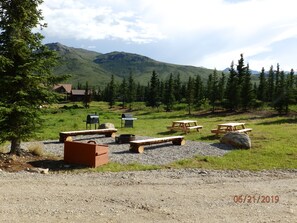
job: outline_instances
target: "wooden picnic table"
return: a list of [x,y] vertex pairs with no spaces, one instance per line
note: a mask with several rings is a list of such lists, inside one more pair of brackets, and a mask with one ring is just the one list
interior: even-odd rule
[[241,132],[246,133],[252,131],[252,129],[251,128],[247,128],[245,127],[245,123],[229,122],[231,123],[227,123],[219,124],[218,125],[217,129],[212,129],[211,132],[216,134],[217,135],[221,133],[234,132]]
[[200,128],[201,130],[203,126],[197,125],[197,121],[195,120],[181,120],[179,121],[173,121],[171,126],[168,126],[167,128],[173,131],[178,130],[176,131],[180,130],[186,133],[187,133],[192,129],[196,129],[198,132]]

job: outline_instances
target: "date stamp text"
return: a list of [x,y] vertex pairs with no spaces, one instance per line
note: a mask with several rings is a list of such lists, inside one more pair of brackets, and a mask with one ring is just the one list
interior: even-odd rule
[[234,202],[239,204],[244,203],[278,203],[280,201],[280,197],[277,195],[250,195],[246,194],[248,195],[235,195],[233,196],[233,200]]

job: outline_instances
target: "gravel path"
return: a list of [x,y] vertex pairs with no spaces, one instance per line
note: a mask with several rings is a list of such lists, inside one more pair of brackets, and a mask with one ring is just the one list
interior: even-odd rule
[[[170,163],[179,160],[194,157],[195,155],[210,156],[221,156],[225,154],[230,151],[232,147],[222,144],[217,143],[211,144],[209,143],[186,140],[186,144],[182,146],[177,145],[173,145],[171,142],[146,146],[143,154],[133,153],[129,152],[129,144],[116,144],[114,138],[99,136],[100,137],[84,136],[80,136],[73,139],[77,141],[86,142],[90,140],[94,140],[98,144],[107,144],[109,149],[109,160],[115,162],[126,164],[131,163],[138,163],[150,165],[162,165]],[[43,141],[45,151],[51,153],[61,156],[63,156],[63,149],[64,144],[56,141]],[[136,136],[136,139],[146,139],[149,137]]]
[[71,222],[76,223],[85,222],[120,223],[124,222],[135,223],[143,222],[148,223],[162,222],[175,223],[200,223],[274,222],[297,223],[297,171],[266,171],[260,172],[238,171],[221,171],[192,169],[180,170],[165,170],[143,171],[137,172],[62,174],[42,174],[23,172],[14,173],[0,172],[0,222],[20,222],[24,223],[39,222],[47,223],[56,222]]

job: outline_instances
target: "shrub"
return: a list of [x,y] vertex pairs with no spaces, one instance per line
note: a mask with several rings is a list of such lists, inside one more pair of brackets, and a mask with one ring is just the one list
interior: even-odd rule
[[39,143],[33,143],[28,146],[28,151],[32,154],[36,156],[42,156],[44,152],[44,149],[43,144]]

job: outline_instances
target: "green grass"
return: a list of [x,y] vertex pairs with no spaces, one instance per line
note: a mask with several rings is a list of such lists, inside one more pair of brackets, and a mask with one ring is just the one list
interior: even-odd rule
[[[234,150],[222,157],[204,157],[200,156],[190,159],[177,161],[171,164],[164,166],[149,166],[138,164],[133,164],[125,165],[113,163],[93,169],[91,171],[114,171],[145,170],[163,168],[189,168],[254,170],[275,169],[297,169],[297,139],[296,135],[297,131],[297,119],[294,115],[288,116],[276,116],[273,111],[255,111],[250,113],[234,114],[213,114],[205,112],[197,112],[192,115],[188,115],[185,109],[172,112],[164,112],[161,108],[152,110],[139,103],[134,104],[132,112],[137,119],[134,124],[134,128],[121,128],[121,122],[120,118],[121,114],[127,112],[118,106],[110,110],[107,104],[102,102],[92,102],[90,108],[86,109],[82,108],[71,108],[73,105],[67,104],[68,109],[62,108],[65,105],[57,105],[53,108],[44,109],[44,127],[36,136],[36,140],[57,139],[60,131],[79,130],[86,128],[85,121],[87,114],[97,112],[100,118],[100,122],[104,123],[108,122],[113,123],[118,130],[118,134],[127,133],[146,136],[159,137],[183,134],[179,132],[172,133],[167,131],[166,126],[171,125],[172,121],[183,119],[193,119],[197,120],[199,125],[203,125],[202,131],[198,133],[194,131],[189,134],[185,135],[186,140],[190,140],[219,143],[219,138],[215,137],[209,130],[217,127],[217,124],[227,122],[246,122],[246,127],[254,129],[249,135],[252,142],[252,149],[248,150]],[[178,105],[181,107],[186,105]]]

